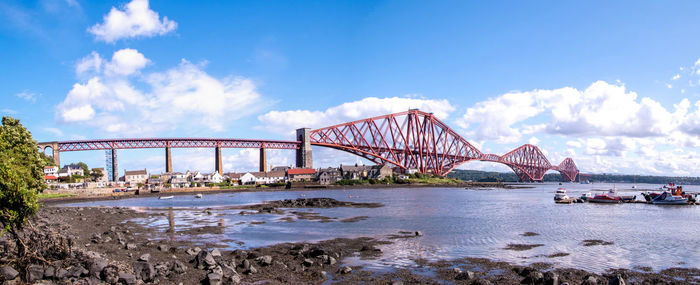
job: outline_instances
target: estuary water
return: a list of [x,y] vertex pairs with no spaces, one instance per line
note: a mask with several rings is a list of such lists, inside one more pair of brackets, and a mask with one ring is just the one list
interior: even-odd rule
[[[142,198],[69,204],[65,206],[119,206],[166,213],[134,221],[161,230],[163,239],[189,239],[197,242],[218,244],[225,248],[232,249],[256,247],[285,242],[316,241],[340,237],[383,237],[403,231],[422,231],[423,237],[393,240],[392,244],[382,246],[383,256],[377,260],[350,259],[345,262],[362,265],[375,270],[387,270],[399,266],[415,267],[414,258],[423,258],[431,260],[480,257],[520,264],[539,262],[551,263],[556,267],[572,267],[598,272],[611,268],[630,268],[642,266],[658,270],[673,267],[700,267],[700,206],[663,206],[643,204],[554,204],[553,199],[555,189],[566,186],[571,197],[579,197],[582,193],[611,188],[612,184],[576,184],[539,183],[522,185],[534,188],[521,189],[406,188],[257,192],[206,194],[199,200],[192,195],[176,196],[172,199]],[[226,206],[260,203],[266,201],[313,197],[327,197],[343,201],[383,203],[384,207],[374,208],[291,209],[287,211],[311,211],[337,220],[330,222],[311,220],[288,221],[295,215],[258,214],[241,216],[240,211]],[[639,194],[641,189],[656,189],[662,185],[637,184],[638,190],[631,189],[632,184],[616,184],[617,189],[625,194],[636,195],[639,200],[643,199]],[[543,244],[530,250],[520,251],[505,250],[508,244]],[[190,235],[199,227],[218,227],[219,232],[203,235]],[[600,240],[613,243],[609,245],[583,246],[583,240]],[[367,216],[355,222],[339,222],[340,219]],[[700,187],[687,186],[684,190],[700,192]],[[564,252],[569,255],[555,257],[546,256]],[[535,232],[536,236],[524,236],[524,232]],[[175,233],[167,232],[174,227]]]

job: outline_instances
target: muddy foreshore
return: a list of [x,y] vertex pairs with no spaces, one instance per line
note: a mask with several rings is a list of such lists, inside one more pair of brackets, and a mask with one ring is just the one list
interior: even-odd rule
[[[466,258],[433,262],[418,258],[414,260],[418,266],[436,273],[430,277],[403,267],[391,272],[374,272],[358,266],[349,267],[343,264],[343,258],[357,256],[363,259],[373,259],[382,256],[381,246],[397,239],[422,238],[422,233],[413,231],[401,232],[385,237],[339,238],[313,243],[286,243],[246,250],[226,251],[216,244],[199,245],[174,238],[164,238],[161,230],[144,227],[130,220],[166,214],[161,212],[141,212],[126,208],[115,208],[86,207],[76,208],[53,205],[41,209],[24,234],[30,250],[41,258],[17,259],[15,244],[7,240],[7,235],[0,238],[0,279],[6,284],[40,283],[49,284],[251,284],[320,284],[326,282],[345,284],[367,283],[372,284],[700,284],[700,269],[672,268],[653,273],[650,268],[612,269],[602,274],[575,269],[553,268],[550,264],[538,263],[522,266],[480,258]],[[295,207],[376,207],[382,204],[356,204],[323,198],[276,201],[246,206],[251,214],[293,211]],[[206,228],[197,234],[206,234],[217,230]],[[515,245],[517,251],[532,245]],[[537,235],[529,232],[522,235]]]

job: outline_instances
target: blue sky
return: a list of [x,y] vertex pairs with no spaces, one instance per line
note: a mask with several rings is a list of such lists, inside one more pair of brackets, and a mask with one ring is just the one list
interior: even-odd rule
[[[697,1],[658,2],[559,1],[474,3],[467,1],[325,1],[303,2],[279,1],[122,1],[41,0],[0,2],[0,86],[0,113],[20,118],[39,141],[125,137],[188,136],[287,139],[295,127],[317,127],[416,107],[439,114],[444,121],[486,152],[503,153],[525,143],[537,143],[553,164],[570,155],[584,172],[686,175],[699,176],[700,116],[699,91],[700,26],[696,22]],[[120,168],[146,168],[156,173],[163,170],[163,150],[121,151]],[[175,150],[175,170],[213,170],[212,150]],[[256,168],[256,150],[225,150],[225,169],[239,171]],[[330,150],[316,149],[316,167],[356,162],[357,158]],[[62,163],[81,160],[96,168],[104,164],[102,152],[63,153]],[[268,154],[271,164],[293,164],[292,153],[280,151]],[[466,163],[462,168],[508,170],[491,163]]]

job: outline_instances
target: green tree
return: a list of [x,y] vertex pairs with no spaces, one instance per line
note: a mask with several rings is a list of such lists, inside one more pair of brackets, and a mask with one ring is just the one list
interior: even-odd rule
[[103,175],[102,169],[98,168],[93,168],[90,173],[90,176],[93,181],[96,181],[100,179]]
[[46,187],[43,181],[43,168],[46,163],[39,154],[36,142],[29,131],[20,124],[19,120],[9,117],[3,117],[0,129],[0,224],[3,228],[2,232],[9,232],[17,243],[19,255],[24,256],[28,254],[28,248],[18,233],[28,221],[31,216],[35,215],[38,209],[38,193],[43,191]]

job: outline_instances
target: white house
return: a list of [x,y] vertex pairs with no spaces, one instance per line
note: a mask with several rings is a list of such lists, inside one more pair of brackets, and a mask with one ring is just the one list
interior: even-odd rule
[[284,182],[285,180],[285,176],[286,176],[284,171],[271,171],[269,172],[255,172],[251,173],[255,178],[255,183],[258,184],[267,184],[279,182]]
[[255,184],[256,182],[256,176],[250,173],[244,173],[240,178],[241,184],[245,185],[248,184]]
[[195,171],[190,174],[190,181],[199,183],[203,183],[205,182],[205,178],[204,174],[203,174],[198,171]]
[[56,166],[47,166],[45,167],[44,168],[44,175],[47,176],[58,176],[58,167]]
[[218,171],[210,174],[204,174],[204,181],[207,183],[219,183],[223,182],[224,178]]

